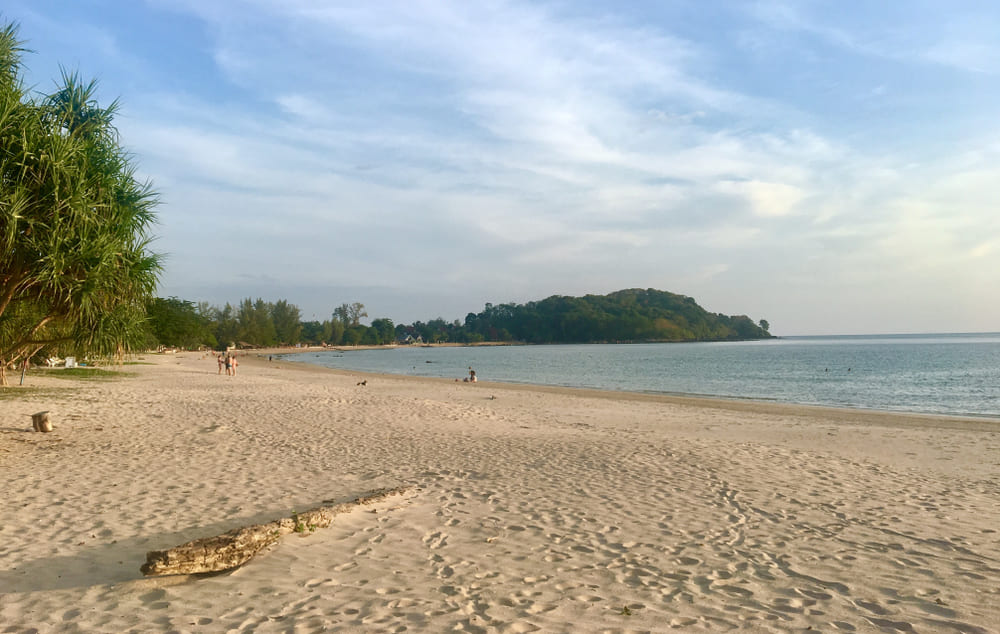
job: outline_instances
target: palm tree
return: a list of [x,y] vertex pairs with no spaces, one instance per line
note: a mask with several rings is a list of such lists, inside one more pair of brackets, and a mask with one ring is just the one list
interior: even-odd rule
[[157,198],[149,183],[138,182],[128,154],[122,149],[112,123],[118,102],[102,109],[95,100],[96,82],[85,83],[75,74],[63,73],[61,88],[37,102],[28,98],[19,77],[21,48],[15,25],[6,25],[0,33],[0,254],[0,385],[6,382],[5,371],[44,349],[57,347],[78,353],[121,356],[144,337],[144,304],[154,291],[160,268],[160,257],[148,251]]

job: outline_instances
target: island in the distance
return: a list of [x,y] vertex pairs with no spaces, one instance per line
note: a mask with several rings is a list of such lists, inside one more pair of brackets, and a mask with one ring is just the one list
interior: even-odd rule
[[587,295],[582,297],[554,296],[524,304],[487,304],[480,314],[469,313],[465,320],[465,329],[487,341],[517,341],[540,344],[553,343],[723,341],[771,338],[768,321],[762,319],[755,324],[747,315],[730,316],[706,311],[691,297],[653,289],[626,289],[603,295]]

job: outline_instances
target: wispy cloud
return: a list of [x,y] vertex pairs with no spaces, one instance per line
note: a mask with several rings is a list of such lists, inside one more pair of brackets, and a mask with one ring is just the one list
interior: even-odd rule
[[783,0],[765,0],[749,5],[748,13],[767,26],[780,31],[801,32],[817,38],[822,42],[864,56],[894,60],[908,65],[935,64],[966,72],[995,74],[1000,71],[1000,44],[995,37],[1000,21],[994,10],[966,10],[956,5],[953,11],[941,11],[941,5],[935,2],[889,3],[859,7],[860,11],[844,11],[841,3],[811,5]]
[[[141,49],[109,20],[73,15],[78,33],[51,20],[24,0],[15,0],[40,28],[81,52],[94,43],[111,85],[129,88],[120,122],[124,140],[164,194],[162,248],[173,253],[165,283],[174,295],[196,288],[248,288],[248,280],[296,290],[308,313],[320,312],[306,290],[367,288],[380,299],[433,285],[434,313],[478,309],[477,302],[533,299],[550,293],[598,292],[626,286],[656,286],[697,296],[715,310],[762,311],[777,327],[782,306],[798,316],[788,297],[813,297],[815,319],[827,319],[822,296],[807,290],[812,283],[882,303],[898,300],[913,278],[945,278],[976,261],[976,283],[1000,282],[1000,253],[987,236],[1000,233],[989,202],[997,197],[1000,160],[997,138],[982,134],[1000,99],[987,78],[1000,69],[994,37],[1000,10],[867,4],[845,13],[839,3],[755,2],[701,11],[700,2],[601,7],[575,3],[410,1],[351,3],[328,0],[151,0],[135,9],[149,38],[175,41],[177,33],[156,31],[160,19],[197,28],[197,46],[180,51],[197,76],[183,77],[155,45]],[[314,300],[330,305],[360,297]],[[219,244],[233,245],[219,258]]]

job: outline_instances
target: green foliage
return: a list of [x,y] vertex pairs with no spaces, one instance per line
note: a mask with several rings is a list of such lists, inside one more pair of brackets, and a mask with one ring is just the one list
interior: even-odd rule
[[343,323],[335,319],[329,323],[329,335],[326,342],[331,345],[336,345],[343,342],[346,328]]
[[373,338],[377,345],[392,344],[395,340],[395,327],[391,319],[384,318],[377,318],[372,321],[371,328],[374,332]]
[[308,344],[317,345],[328,341],[330,331],[329,326],[329,322],[310,321],[301,323],[301,341]]
[[273,346],[277,344],[277,332],[272,314],[273,305],[260,298],[252,302],[249,297],[241,302],[237,314],[237,319],[239,326],[238,335],[240,343],[262,346]]
[[102,108],[95,102],[96,82],[85,83],[75,74],[64,73],[59,90],[35,101],[27,96],[20,76],[22,51],[15,25],[0,26],[0,261],[0,383],[6,380],[5,370],[38,353],[52,352],[118,356],[146,342],[145,303],[152,293],[160,270],[159,257],[148,250],[157,196],[148,183],[138,182],[129,156],[120,145],[112,123],[118,103]]
[[731,340],[764,338],[770,336],[745,316],[729,316],[707,312],[690,297],[653,289],[627,289],[602,296],[590,295],[579,297],[554,296],[524,305],[508,304],[497,306],[487,305],[485,310],[473,319],[477,331],[487,336],[507,332],[513,339],[533,343],[580,343],[601,342]]
[[274,324],[277,341],[285,345],[297,343],[301,340],[302,327],[301,320],[301,312],[297,306],[290,304],[284,300],[280,300],[271,305],[271,316]]
[[159,345],[191,349],[204,345],[212,348],[217,344],[215,336],[211,332],[209,319],[197,310],[191,302],[172,297],[167,299],[159,298],[152,298],[147,305],[147,311],[151,334]]
[[294,345],[303,341],[319,343],[329,331],[329,325],[316,322],[300,322],[300,308],[284,300],[271,303],[259,298],[255,300],[246,297],[235,309],[229,302],[220,308],[202,301],[196,305],[189,301],[173,298],[152,298],[148,304],[149,328],[154,345],[176,346],[189,349],[204,346],[224,350],[227,346],[244,345],[259,346]]
[[601,296],[591,295],[580,297],[556,296],[522,305],[512,303],[495,305],[487,303],[483,312],[467,314],[464,324],[457,322],[450,324],[439,318],[426,323],[416,322],[410,326],[397,326],[396,331],[398,339],[409,335],[427,342],[519,341],[533,343],[653,342],[664,341],[718,341],[765,338],[770,337],[765,328],[756,325],[747,316],[729,316],[707,312],[689,297],[652,289],[628,289]]
[[42,388],[23,386],[17,387],[0,387],[0,400],[15,400],[27,402],[44,398],[51,398],[63,396],[76,392],[79,388]]
[[366,334],[368,329],[366,327],[358,325],[359,326],[351,326],[346,329],[343,334],[342,341],[343,345],[360,345]]
[[363,304],[355,302],[351,304],[344,304],[334,309],[333,314],[334,319],[343,325],[345,329],[354,326],[359,326],[361,317],[367,317],[368,315]]
[[215,309],[214,332],[218,344],[218,348],[223,350],[228,346],[235,345],[240,335],[240,326],[237,320],[235,309],[228,302],[220,309]]
[[[389,318],[375,318],[368,327],[359,322],[366,314],[363,303],[343,304],[334,310],[331,320],[301,322],[299,308],[282,299],[273,303],[260,300],[243,299],[236,311],[229,303],[220,309],[201,302],[196,308],[189,302],[173,298],[155,301],[150,312],[152,319],[166,308],[181,330],[195,330],[196,319],[224,346],[236,342],[257,346],[269,346],[277,344],[386,345],[410,337],[427,343],[499,341],[516,341],[534,343],[657,342],[674,341],[718,341],[769,338],[766,319],[759,325],[744,315],[729,316],[707,312],[689,297],[652,289],[628,289],[601,296],[591,295],[580,297],[556,296],[525,304],[487,304],[481,313],[467,313],[464,321],[447,321],[440,317],[424,322],[396,325]],[[161,329],[156,331],[161,338],[167,338]]]
[[41,374],[52,377],[68,379],[104,380],[121,378],[129,376],[129,373],[86,367],[77,367],[73,368],[38,368],[30,371],[34,374]]

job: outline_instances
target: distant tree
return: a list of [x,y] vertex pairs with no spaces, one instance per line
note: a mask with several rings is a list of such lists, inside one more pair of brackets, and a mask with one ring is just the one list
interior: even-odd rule
[[394,342],[395,338],[395,327],[391,319],[383,318],[378,318],[373,320],[371,326],[377,333],[376,344],[390,344]]
[[172,297],[167,299],[159,298],[152,298],[146,307],[151,331],[157,343],[161,345],[192,349],[205,345],[212,347],[216,345],[216,340],[209,327],[209,322],[202,317],[191,302]]
[[433,332],[425,323],[418,320],[412,324],[410,333],[415,339],[419,338],[422,342],[430,342]]
[[766,319],[762,319],[759,321],[759,325],[761,329],[767,332],[769,332],[769,323]]
[[361,318],[368,316],[363,303],[355,302],[350,304],[343,304],[335,309],[333,314],[335,319],[341,322],[346,327],[359,326]]
[[327,342],[331,345],[337,345],[343,342],[344,336],[346,329],[345,325],[340,321],[336,319],[326,323],[323,325],[328,325],[328,333]]
[[362,336],[360,343],[363,345],[375,346],[381,344],[380,335],[377,329],[371,326],[366,327],[364,326],[359,326],[356,328],[364,328],[364,333]]
[[272,306],[259,297],[256,301],[246,298],[241,303],[237,312],[237,320],[239,324],[239,341],[258,346],[274,346],[277,342],[277,336],[272,316]]
[[328,340],[324,332],[324,324],[315,320],[301,323],[301,341],[308,344],[317,345]]
[[408,336],[414,338],[415,340],[418,335],[413,325],[401,324],[397,324],[395,327],[395,340],[400,341],[405,340]]
[[363,304],[355,302],[350,305],[349,310],[350,324],[354,326],[359,325],[361,318],[369,316],[368,315]]
[[236,315],[236,311],[234,307],[227,302],[222,309],[216,309],[217,318],[215,324],[215,334],[218,344],[218,349],[223,350],[230,346],[234,346],[239,338],[239,331],[240,327]]
[[120,356],[146,341],[145,304],[152,294],[160,268],[159,257],[148,250],[157,196],[148,183],[138,181],[130,157],[122,147],[112,122],[117,110],[117,101],[102,109],[95,100],[96,82],[84,83],[77,75],[64,73],[61,87],[54,93],[37,101],[28,97],[20,75],[22,47],[15,24],[0,25],[0,384],[6,384],[6,370],[37,353],[58,349],[84,354]]
[[195,304],[195,311],[203,321],[207,324],[214,326],[218,319],[219,309],[207,302],[203,301],[200,301]]
[[297,306],[290,304],[284,300],[279,300],[271,306],[271,316],[274,324],[277,341],[282,344],[291,345],[299,343],[302,331],[301,318],[301,311]]
[[346,329],[343,334],[343,343],[346,345],[359,345],[365,337],[369,327],[358,325],[356,326],[352,326]]
[[345,303],[334,309],[333,314],[333,319],[341,324],[345,328],[351,325],[350,308],[348,304]]
[[450,341],[449,325],[441,316],[428,322],[426,325],[427,336],[424,337],[424,341],[435,343],[444,343]]

